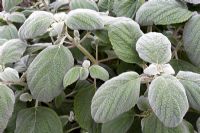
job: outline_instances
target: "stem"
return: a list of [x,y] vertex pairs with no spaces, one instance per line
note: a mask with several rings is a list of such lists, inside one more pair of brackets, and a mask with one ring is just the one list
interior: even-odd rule
[[97,61],[100,63],[106,62],[112,60],[117,59],[117,57],[112,57],[104,59]]
[[147,32],[152,32],[153,25],[152,27],[152,25],[147,27]]
[[65,96],[65,98],[69,97],[75,94],[77,91],[72,91],[72,92]]
[[50,11],[48,6],[45,1],[46,0],[42,0],[42,4],[43,3],[46,10],[49,11]]
[[87,56],[90,61],[94,64],[98,64],[98,62],[96,60],[85,48],[79,43],[80,44],[75,44],[76,47],[86,56]]
[[75,130],[80,128],[80,126],[76,126],[78,127],[75,127],[66,131],[66,133],[69,133]]
[[35,102],[35,108],[39,106],[38,105],[39,101],[37,99]]

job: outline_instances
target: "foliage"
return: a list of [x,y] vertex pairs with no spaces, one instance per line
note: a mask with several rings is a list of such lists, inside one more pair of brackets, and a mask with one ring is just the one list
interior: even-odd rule
[[3,10],[0,14],[0,133],[70,133],[74,132],[89,133],[200,133],[200,17],[199,13],[200,9],[200,4],[199,0],[82,0],[41,0],[29,3],[28,7],[20,6],[23,0],[2,0],[2,4]]

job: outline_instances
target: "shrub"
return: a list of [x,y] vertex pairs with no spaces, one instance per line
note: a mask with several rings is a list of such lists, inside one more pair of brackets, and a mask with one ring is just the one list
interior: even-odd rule
[[200,8],[200,0],[150,0],[148,1],[140,0],[58,0],[54,1],[44,0],[37,2],[33,2],[27,7],[19,6],[22,0],[2,0],[2,4],[3,10],[0,14],[0,124],[0,133],[68,133],[73,132],[92,133],[189,133],[200,132],[200,80],[200,16],[198,12]]

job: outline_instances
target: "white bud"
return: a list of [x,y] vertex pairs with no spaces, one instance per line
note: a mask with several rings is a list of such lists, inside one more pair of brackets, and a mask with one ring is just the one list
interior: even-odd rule
[[156,64],[152,64],[150,65],[146,68],[144,69],[144,73],[148,75],[153,75],[154,76],[160,74],[160,73],[157,68],[157,65]]
[[90,61],[88,60],[84,60],[83,64],[82,62],[82,67],[87,68],[91,67],[90,66]]

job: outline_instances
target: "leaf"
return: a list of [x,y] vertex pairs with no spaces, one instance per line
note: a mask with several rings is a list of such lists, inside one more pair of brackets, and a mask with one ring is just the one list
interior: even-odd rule
[[89,71],[88,68],[81,67],[80,69],[80,73],[79,78],[81,80],[86,80],[87,79],[89,75]]
[[77,122],[78,122],[81,127],[87,130],[89,130],[89,129],[91,126],[93,122],[91,115],[91,104],[92,98],[95,92],[95,88],[94,85],[90,84],[86,86],[81,86],[78,91],[78,92],[75,97],[74,102],[74,108],[75,118]]
[[199,111],[200,111],[200,74],[195,73],[186,71],[179,71],[179,74],[178,72],[177,77],[179,80],[183,85],[186,91],[186,92],[190,106],[195,109]]
[[183,0],[186,2],[194,4],[200,4],[200,1],[198,0]]
[[31,102],[32,100],[32,96],[28,93],[25,93],[21,94],[19,98],[21,100],[19,101],[26,102]]
[[38,55],[33,61],[30,65],[27,71],[27,80],[28,86],[34,99],[36,99],[39,101],[45,102],[49,102],[50,101],[61,93],[63,89],[63,83],[62,83],[65,73],[73,66],[74,62],[73,56],[72,55],[70,51],[66,47],[62,46],[49,46],[49,47],[45,49],[41,52]]
[[99,10],[103,12],[107,11],[111,11],[113,8],[114,0],[99,0],[98,3]]
[[89,9],[97,11],[99,10],[96,3],[94,2],[96,1],[90,0],[72,0],[70,3],[70,9],[72,10],[81,8],[82,9]]
[[52,45],[52,43],[35,43],[37,44],[29,45],[28,48],[27,46],[26,53],[31,54],[31,53],[35,53],[44,49],[47,48],[47,47]]
[[7,14],[7,20],[11,22],[19,23],[23,23],[26,19],[25,15],[22,13],[18,12],[14,12],[10,14]]
[[58,108],[62,107],[63,102],[65,101],[65,97],[66,97],[64,90],[60,95],[55,98],[55,104],[56,108]]
[[100,79],[104,81],[108,80],[109,78],[109,74],[106,69],[105,69],[102,67],[98,65],[92,65],[89,69],[90,74],[92,78],[95,78]]
[[8,12],[9,10],[10,12],[10,8],[11,9],[15,6],[21,3],[23,0],[2,0],[2,5],[4,10]]
[[63,84],[64,88],[65,88],[70,85],[77,81],[80,77],[80,73],[81,67],[77,66],[76,66],[72,68],[65,74],[63,81]]
[[154,114],[151,114],[149,117],[143,118],[141,122],[142,126],[143,133],[194,133],[194,130],[191,124],[188,122],[184,120],[176,127],[174,128],[165,127]]
[[15,69],[8,67],[6,68],[5,68],[3,72],[0,73],[0,78],[2,81],[11,82],[15,82],[19,81],[19,74]]
[[14,39],[18,38],[18,33],[17,29],[14,25],[10,24],[8,25],[0,26],[0,38],[3,39],[8,39],[6,40]]
[[147,62],[151,63],[160,64],[164,64],[169,62],[171,58],[172,55],[171,50],[171,43],[167,37],[160,33],[152,32],[145,34],[141,37],[139,39],[136,44],[136,49],[138,53],[140,58]]
[[166,25],[180,23],[187,21],[193,14],[192,12],[188,10],[186,4],[183,3],[183,2],[175,0],[150,0],[142,5],[139,9],[136,14],[136,21],[140,24],[144,26],[156,24],[154,25]]
[[19,37],[24,40],[27,39],[32,39],[36,37],[40,36],[47,32],[47,30],[54,21],[54,19],[53,14],[48,12],[42,11],[34,11],[28,18],[20,28],[19,31]]
[[20,111],[18,114],[16,122],[16,126],[15,133],[63,133],[62,124],[57,114],[52,110],[48,108],[44,107],[36,107],[38,108],[33,107],[31,108],[25,109]]
[[142,4],[143,3],[142,0],[114,0],[113,11],[117,16],[118,17],[124,16],[125,17],[134,18],[135,15],[138,9]]
[[199,24],[200,26],[200,15],[194,15],[186,24],[184,28],[183,35],[183,42],[184,48],[188,56],[188,57],[191,61],[191,62],[197,66],[200,66],[200,56],[199,52],[200,46],[200,42],[198,36],[200,34],[199,32],[200,28]]
[[1,99],[0,106],[0,133],[3,133],[4,130],[7,126],[9,120],[12,115],[14,108],[15,98],[14,94],[12,90],[6,86],[2,84],[0,84],[0,95]]
[[158,77],[153,80],[149,87],[148,97],[150,105],[153,111],[161,122],[167,127],[175,127],[179,125],[182,122],[183,118],[187,111],[189,107],[187,98],[185,90],[183,86],[178,80],[178,79],[173,76],[169,75],[164,75]]
[[149,102],[147,97],[141,96],[140,96],[137,103],[137,107],[142,111],[148,111],[146,110],[150,109],[150,107]]
[[128,63],[136,63],[140,62],[140,60],[137,53],[135,49],[135,45],[140,36],[143,34],[138,24],[132,20],[130,19],[122,18],[118,21],[116,21],[108,27],[108,34],[112,45],[115,52],[120,59]]
[[126,133],[131,126],[134,120],[134,115],[133,111],[129,111],[129,112],[124,113],[119,116],[113,120],[110,121],[103,124],[102,127],[102,133]]
[[66,20],[67,25],[70,29],[75,30],[92,30],[103,29],[104,27],[103,21],[100,16],[99,13],[93,10],[87,9],[75,9],[77,10],[73,10],[68,13],[68,16]]
[[177,60],[174,59],[170,61],[170,63],[176,72],[177,73],[180,71],[185,71],[198,72],[196,73],[200,72],[200,69],[197,67],[193,65],[188,62],[178,59],[180,60]]
[[27,45],[19,39],[12,39],[6,42],[1,46],[0,47],[0,63],[4,65],[8,63],[13,63],[19,60],[20,60],[21,56],[22,56],[26,49]]
[[134,72],[126,72],[105,82],[96,92],[92,100],[91,111],[92,116],[95,121],[99,123],[104,123],[114,119],[115,118],[121,114],[128,111],[133,107],[135,106],[139,97],[140,87],[140,79],[138,74]]
[[9,40],[5,39],[1,39],[0,37],[0,46],[1,46],[7,41]]

